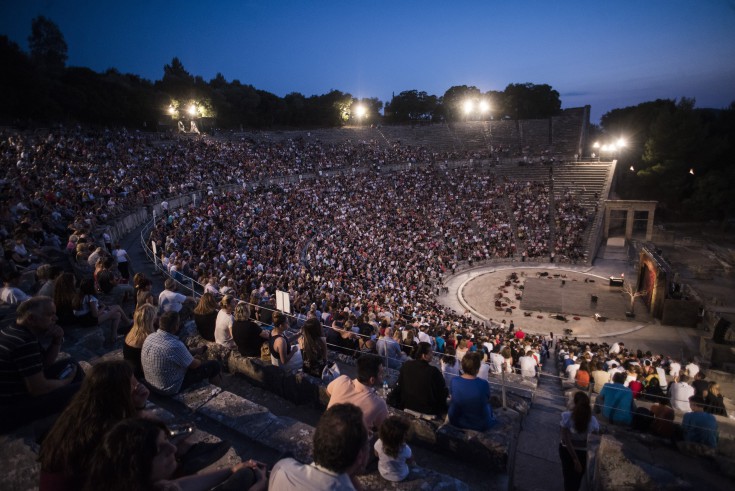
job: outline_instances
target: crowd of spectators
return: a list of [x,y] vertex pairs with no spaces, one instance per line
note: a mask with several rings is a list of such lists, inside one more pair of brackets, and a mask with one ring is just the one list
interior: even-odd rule
[[[520,248],[533,258],[551,253],[549,222],[551,217],[548,184],[503,180],[486,171],[415,169],[385,174],[370,172],[249,189],[245,184],[269,177],[311,174],[330,169],[403,163],[425,163],[453,157],[399,144],[387,148],[374,142],[327,144],[302,139],[277,142],[247,140],[183,139],[171,144],[140,133],[75,128],[23,133],[4,131],[0,145],[0,158],[3,163],[0,234],[5,243],[5,260],[28,267],[44,247],[60,249],[71,231],[66,248],[94,277],[84,290],[77,290],[72,279],[59,275],[53,295],[59,315],[87,317],[96,323],[112,320],[107,342],[116,339],[119,324],[130,324],[125,312],[114,304],[106,309],[94,296],[102,290],[120,303],[134,291],[126,282],[130,275],[127,253],[109,240],[109,232],[95,239],[91,234],[119,214],[168,196],[207,188],[211,191],[196,205],[166,212],[152,229],[150,237],[162,252],[161,261],[174,280],[194,279],[207,287],[193,314],[198,327],[209,339],[250,354],[258,353],[267,338],[272,362],[289,370],[306,367],[316,375],[327,365],[326,345],[354,358],[367,352],[387,356],[387,364],[410,378],[408,367],[426,374],[437,388],[438,400],[426,402],[431,414],[449,413],[455,424],[483,430],[495,424],[490,404],[463,409],[460,399],[488,399],[489,393],[475,382],[493,373],[517,370],[525,377],[534,377],[549,349],[550,339],[523,333],[501,323],[480,323],[444,307],[435,300],[444,278],[461,263],[513,257]],[[136,281],[134,327],[125,339],[125,358],[133,362],[136,376],[145,375],[153,390],[169,395],[201,379],[216,377],[220,367],[202,362],[176,340],[180,313],[187,316],[196,299],[176,292],[176,283],[169,279],[155,309],[150,287]],[[579,252],[587,214],[570,193],[556,207],[557,239],[553,252],[570,256]],[[295,347],[284,335],[290,321],[274,311],[276,290],[285,290],[306,334]],[[435,352],[446,353],[450,376],[429,365]],[[377,365],[354,386],[373,386],[383,379]],[[8,275],[3,291],[17,296],[14,275]],[[215,187],[235,183],[240,190],[220,194]],[[249,322],[254,318],[273,328],[269,334]],[[335,329],[319,332],[312,319]],[[444,407],[451,387],[455,406]],[[259,348],[250,351],[246,339],[256,339]],[[148,428],[155,438],[159,430]]]
[[[621,342],[610,345],[606,343],[585,343],[566,339],[559,342],[556,347],[559,365],[566,377],[566,385],[597,394],[595,405],[608,422],[619,425],[630,426],[635,431],[649,432],[662,437],[714,448],[717,444],[717,424],[713,414],[727,416],[717,382],[706,380],[706,373],[692,360],[683,366],[684,361],[660,354],[630,350]],[[676,414],[682,415],[682,424],[679,428],[673,424]],[[580,373],[587,370],[592,372],[580,377]],[[692,416],[692,412],[704,413]]]

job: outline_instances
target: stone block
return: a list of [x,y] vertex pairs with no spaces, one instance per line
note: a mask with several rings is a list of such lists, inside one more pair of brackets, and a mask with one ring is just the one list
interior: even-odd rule
[[435,490],[436,491],[464,491],[469,489],[467,484],[450,476],[417,466],[413,466],[410,471],[409,475],[404,481],[398,482],[390,482],[386,480],[376,471],[358,476],[358,480],[365,490],[390,490],[413,491]]
[[0,437],[0,465],[3,469],[2,489],[10,491],[24,491],[38,489],[40,470],[40,465],[37,461],[38,445],[29,438],[25,438],[18,435],[9,435]]
[[295,458],[302,462],[309,462],[313,460],[312,452],[314,428],[311,426],[290,418],[281,417],[272,419],[270,424],[259,437],[258,441],[270,447],[283,451],[289,451],[293,453]]
[[259,440],[260,437],[277,417],[271,414],[267,408],[249,401],[229,392],[223,391],[197,409],[197,413],[217,422],[233,430],[241,433],[255,440]]
[[[103,347],[105,336],[102,327],[64,327],[65,344],[71,347],[82,348],[90,352],[99,352],[103,351]],[[107,324],[104,324],[104,329],[108,329]]]
[[123,356],[122,349],[115,349],[117,350],[110,351],[102,355],[95,360],[95,364],[103,361],[120,360],[124,360]]
[[461,429],[447,423],[442,425],[437,432],[437,446],[446,452],[461,455],[463,459],[494,470],[503,472],[508,471],[508,467],[512,454],[514,446],[520,427],[520,414],[510,410],[496,412],[497,423],[494,427],[485,432]]
[[173,396],[173,399],[187,406],[192,412],[196,412],[201,407],[222,392],[222,388],[209,384],[205,385]]
[[411,441],[430,448],[436,445],[437,441],[436,433],[439,427],[443,424],[443,420],[428,420],[415,417],[401,410],[388,406],[389,415],[396,415],[406,419],[411,425]]

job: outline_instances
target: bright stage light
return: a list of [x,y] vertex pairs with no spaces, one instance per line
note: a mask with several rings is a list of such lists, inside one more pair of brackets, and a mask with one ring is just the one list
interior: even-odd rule
[[474,107],[474,103],[470,100],[466,100],[463,105],[464,112],[465,114],[469,114],[473,111]]
[[621,147],[625,147],[627,145],[627,141],[623,138],[619,138],[617,141],[617,146],[623,148]]
[[194,116],[197,114],[197,107],[193,104],[191,105],[190,105],[187,111],[189,115]]
[[363,118],[367,113],[367,109],[364,105],[360,104],[355,107],[355,113],[358,118]]
[[479,103],[479,108],[480,112],[484,114],[488,112],[489,112],[490,108],[489,103],[486,101],[484,100]]
[[175,106],[169,106],[168,109],[168,113],[173,116],[175,114],[176,110],[174,107]]

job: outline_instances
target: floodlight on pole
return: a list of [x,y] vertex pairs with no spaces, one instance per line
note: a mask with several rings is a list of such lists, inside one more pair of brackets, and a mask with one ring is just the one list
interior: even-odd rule
[[479,109],[482,114],[486,114],[490,111],[490,107],[489,103],[485,100],[481,100],[479,104]]
[[360,104],[358,104],[355,108],[355,113],[359,120],[360,119],[364,118],[367,114],[367,109],[364,105]]

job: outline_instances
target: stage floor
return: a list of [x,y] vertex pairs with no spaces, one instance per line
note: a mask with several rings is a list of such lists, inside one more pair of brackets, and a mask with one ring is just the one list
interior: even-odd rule
[[[592,318],[596,312],[611,321],[622,321],[639,323],[651,323],[652,319],[640,298],[636,300],[635,319],[628,319],[625,314],[629,306],[629,300],[620,287],[609,287],[607,279],[583,272],[536,269],[509,270],[480,274],[467,282],[462,289],[462,294],[466,302],[479,313],[490,318],[501,319],[511,317],[518,323],[520,318],[529,321],[543,318],[548,324],[549,314],[565,314],[571,321],[573,317]],[[514,270],[518,275],[517,282],[506,285],[509,276]],[[499,311],[495,304],[497,294],[501,294],[502,307]],[[597,295],[598,299],[595,305],[591,300],[592,295]],[[517,293],[522,297],[519,301],[516,297]],[[506,309],[512,309],[511,315]],[[549,273],[543,277],[541,273]]]

